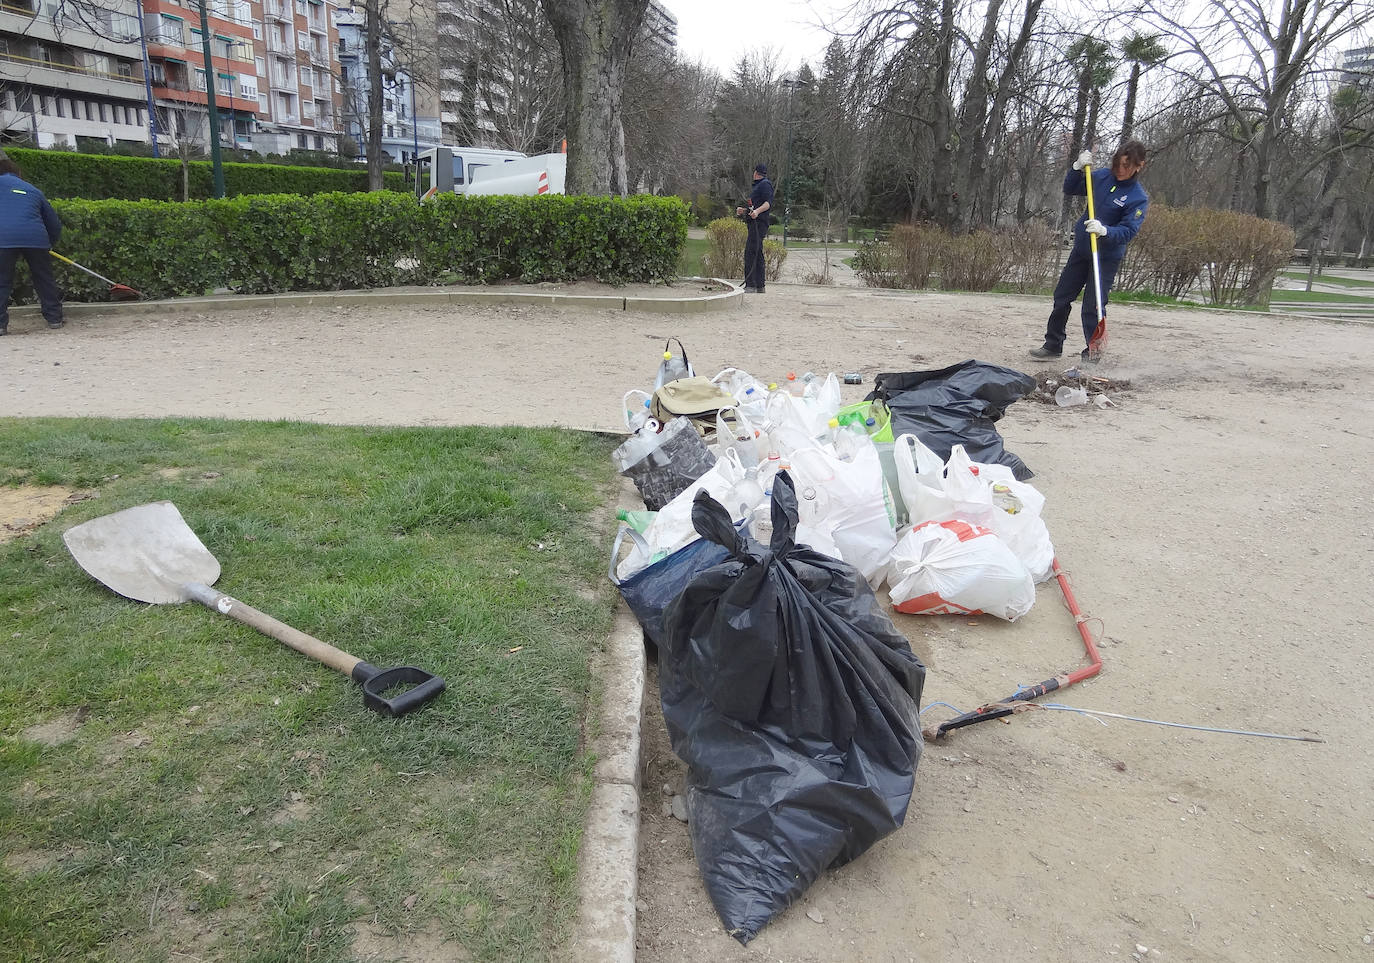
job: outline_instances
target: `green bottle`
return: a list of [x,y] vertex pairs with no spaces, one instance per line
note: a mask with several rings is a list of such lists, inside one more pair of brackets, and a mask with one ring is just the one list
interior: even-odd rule
[[653,511],[630,511],[622,509],[617,509],[616,516],[618,520],[628,525],[640,534],[644,534],[656,518],[657,512]]

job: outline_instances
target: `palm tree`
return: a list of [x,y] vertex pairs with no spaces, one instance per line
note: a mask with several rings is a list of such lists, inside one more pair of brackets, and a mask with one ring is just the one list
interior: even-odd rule
[[1133,132],[1137,91],[1140,78],[1144,70],[1162,61],[1167,55],[1167,51],[1160,41],[1159,34],[1144,34],[1136,32],[1122,42],[1122,59],[1132,64],[1128,81],[1121,137],[1121,141],[1129,140]]
[[1116,68],[1109,44],[1084,34],[1073,42],[1065,52],[1065,58],[1075,70],[1078,80],[1077,98],[1073,134],[1070,146],[1070,159],[1084,147],[1092,144],[1095,139],[1096,116],[1101,90],[1110,83]]

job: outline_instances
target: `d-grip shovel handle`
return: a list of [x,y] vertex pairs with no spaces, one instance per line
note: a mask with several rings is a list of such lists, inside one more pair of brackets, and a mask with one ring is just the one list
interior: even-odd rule
[[[292,627],[232,597],[200,583],[185,583],[183,587],[190,598],[221,614],[240,622],[337,671],[360,683],[364,691],[364,706],[385,716],[396,717],[422,707],[440,694],[446,687],[445,680],[422,669],[407,666],[388,669],[380,669]],[[411,683],[412,688],[389,699],[382,695],[388,688]]]

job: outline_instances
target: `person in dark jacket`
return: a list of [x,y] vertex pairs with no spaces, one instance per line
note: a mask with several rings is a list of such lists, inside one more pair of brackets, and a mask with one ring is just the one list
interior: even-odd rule
[[[1073,247],[1053,294],[1053,304],[1042,346],[1030,350],[1031,357],[1042,362],[1061,358],[1066,337],[1066,325],[1074,300],[1082,293],[1082,320],[1085,342],[1090,343],[1098,322],[1098,314],[1089,234],[1097,235],[1101,294],[1105,308],[1111,287],[1128,245],[1143,224],[1148,208],[1148,195],[1136,179],[1146,162],[1146,148],[1138,140],[1128,140],[1113,155],[1109,168],[1092,170],[1095,219],[1089,219],[1086,210],[1075,226]],[[1083,167],[1091,164],[1091,153],[1083,150],[1064,179],[1064,194],[1086,196],[1087,188]],[[1089,349],[1085,346],[1081,356],[1090,361]]]
[[17,262],[21,256],[27,260],[40,306],[49,328],[61,328],[64,322],[61,294],[54,277],[50,251],[59,239],[62,228],[57,214],[41,192],[22,178],[20,169],[4,152],[0,150],[0,335],[7,334],[8,307]]
[[745,292],[750,293],[765,293],[765,262],[763,244],[769,229],[771,208],[774,196],[774,188],[767,176],[767,166],[761,162],[755,166],[753,173],[753,186],[748,207],[736,207],[736,214],[747,218],[748,235],[744,255]]

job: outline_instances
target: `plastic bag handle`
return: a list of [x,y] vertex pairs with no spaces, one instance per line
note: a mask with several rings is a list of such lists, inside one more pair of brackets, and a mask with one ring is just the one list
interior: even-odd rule
[[669,350],[669,346],[673,341],[677,342],[681,353],[684,366],[687,370],[690,376],[692,372],[692,368],[686,351],[680,339],[681,338],[671,337],[665,340],[664,352],[667,353]]
[[[642,395],[645,400],[651,400],[652,396],[647,392],[640,389],[631,389],[624,394],[622,405],[627,429],[634,430],[630,417],[631,408],[629,403],[632,395]],[[645,405],[643,409],[647,415],[650,409]]]
[[616,577],[615,572],[622,542],[627,534],[631,537],[635,544],[644,554],[646,558],[652,558],[652,553],[649,545],[642,535],[630,526],[622,524],[613,543],[608,570],[608,579],[618,587],[621,583]]

